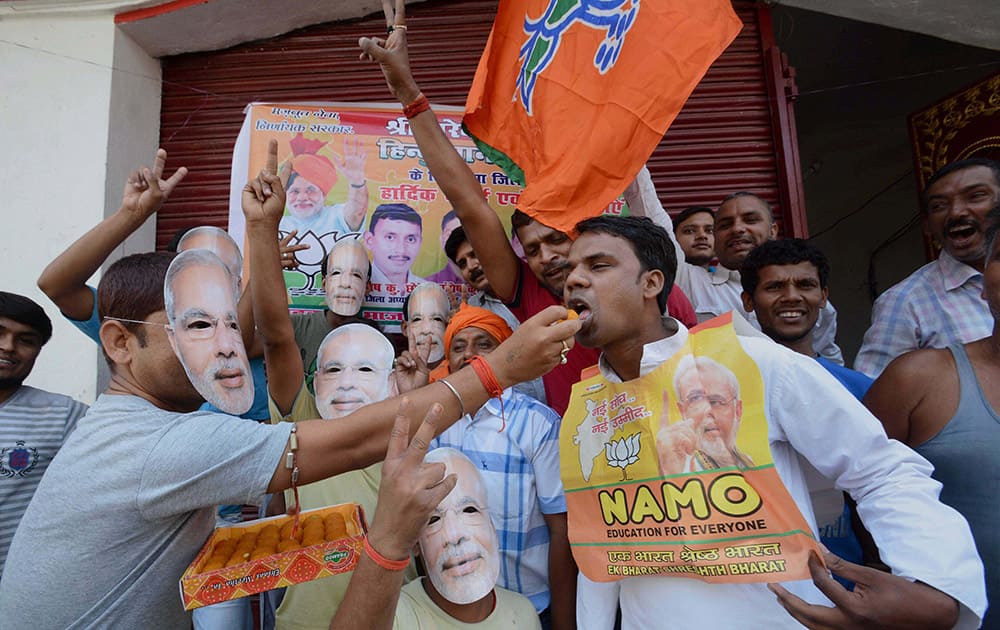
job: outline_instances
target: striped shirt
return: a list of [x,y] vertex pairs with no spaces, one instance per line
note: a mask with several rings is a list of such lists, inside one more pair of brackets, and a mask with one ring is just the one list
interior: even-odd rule
[[86,412],[87,406],[64,395],[51,393],[28,386],[21,386],[11,397],[0,405],[0,504],[3,508],[0,512],[0,573],[2,573],[10,543],[23,514],[52,458],[75,427],[78,418]]
[[981,294],[984,285],[982,273],[942,252],[939,258],[923,266],[881,295],[874,303],[871,326],[865,334],[862,346],[853,368],[875,379],[893,359],[907,352],[922,348],[942,348],[955,344],[963,344],[991,335],[994,321]]
[[548,566],[549,532],[543,515],[565,513],[567,509],[560,475],[558,441],[560,418],[552,409],[523,394],[507,388],[502,397],[506,425],[504,431],[499,399],[490,399],[473,417],[465,416],[432,441],[431,448],[450,447],[461,451],[479,468],[487,489],[490,513],[497,530],[499,549],[502,559],[497,585],[527,596],[539,612],[549,607]]

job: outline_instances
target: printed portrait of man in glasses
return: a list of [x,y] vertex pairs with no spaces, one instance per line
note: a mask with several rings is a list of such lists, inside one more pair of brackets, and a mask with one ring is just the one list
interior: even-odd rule
[[743,470],[754,465],[747,455],[739,451],[736,445],[743,408],[738,380],[730,369],[710,358],[688,355],[678,363],[673,382],[679,398],[677,404],[683,420],[670,425],[662,424],[657,436],[657,447],[661,472],[666,475],[734,467]]
[[192,249],[179,254],[171,263],[165,278],[164,293],[168,321],[167,332],[170,343],[193,386],[209,403],[229,414],[238,415],[246,412],[254,401],[253,381],[237,318],[238,281],[218,256],[206,249]]

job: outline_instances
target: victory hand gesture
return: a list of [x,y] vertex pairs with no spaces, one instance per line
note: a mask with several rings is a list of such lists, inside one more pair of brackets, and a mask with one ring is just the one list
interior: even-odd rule
[[437,403],[431,406],[411,441],[409,434],[409,416],[413,413],[408,400],[403,397],[388,444],[378,495],[378,501],[369,537],[371,544],[386,557],[393,559],[407,558],[426,524],[430,514],[455,486],[457,479],[454,473],[448,475],[442,463],[424,463],[423,459],[435,434],[435,425],[439,422],[442,409]]
[[152,170],[144,166],[140,170],[132,172],[124,187],[121,210],[131,215],[140,222],[144,221],[158,210],[167,199],[174,188],[186,175],[188,171],[185,167],[178,168],[167,180],[162,179],[167,154],[165,150],[161,148],[157,151]]
[[408,350],[403,352],[395,361],[395,379],[400,395],[426,385],[429,380],[430,369],[427,362],[431,349],[430,343],[417,344],[412,336],[408,335]]
[[393,94],[404,106],[416,100],[419,91],[410,69],[406,39],[405,10],[405,0],[395,0],[395,7],[392,0],[383,0],[382,4],[389,33],[387,38],[359,38],[359,45],[363,51],[360,56],[361,61],[377,61],[380,65],[389,87]]

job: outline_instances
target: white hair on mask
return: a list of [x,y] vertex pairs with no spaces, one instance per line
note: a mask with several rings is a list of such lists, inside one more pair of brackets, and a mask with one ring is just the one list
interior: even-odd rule
[[362,323],[352,323],[340,326],[328,333],[319,346],[317,356],[321,365],[325,347],[336,340],[339,336],[352,333],[356,333],[369,335],[373,344],[372,353],[373,357],[377,357],[378,352],[382,353],[380,367],[391,370],[395,354],[395,350],[391,342],[380,331],[373,327]]
[[209,249],[191,249],[178,254],[171,263],[167,271],[164,282],[164,300],[166,313],[171,327],[175,323],[173,283],[178,275],[188,268],[209,267],[216,267],[222,270],[231,285],[235,303],[239,301],[239,290],[236,279],[222,260]]
[[[191,229],[182,236],[177,245],[177,252],[181,253],[196,248],[210,250],[226,262],[226,254],[232,254],[232,262],[230,266],[230,273],[237,277],[242,275],[243,257],[238,245],[228,232],[215,226],[199,226]],[[205,244],[200,247],[194,247],[193,242],[204,239]]]
[[463,460],[467,462],[473,470],[479,486],[485,490],[486,486],[480,471],[468,456],[459,450],[452,447],[438,447],[428,452],[425,456],[423,461],[426,463],[442,463],[446,465],[455,460]]
[[721,375],[732,390],[734,398],[740,399],[740,384],[734,373],[726,366],[708,357],[689,354],[683,357],[679,362],[675,370],[673,380],[674,390],[680,395],[679,383],[681,378],[687,373],[693,369],[700,371],[705,370],[712,370]]

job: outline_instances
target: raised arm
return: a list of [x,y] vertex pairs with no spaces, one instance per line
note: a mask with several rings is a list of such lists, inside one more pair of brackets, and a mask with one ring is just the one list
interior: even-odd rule
[[635,178],[624,191],[623,196],[628,206],[630,214],[634,216],[645,216],[664,229],[667,233],[673,246],[677,260],[677,271],[675,277],[675,284],[680,287],[686,294],[691,295],[690,269],[686,261],[685,253],[676,239],[671,218],[662,205],[659,199],[648,168],[644,165]]
[[243,192],[242,205],[246,220],[250,278],[250,291],[254,295],[253,308],[254,319],[263,345],[268,381],[269,394],[282,414],[290,411],[303,382],[304,374],[301,355],[295,339],[287,304],[278,239],[278,225],[285,206],[284,188],[277,174],[277,143],[273,140],[269,143],[267,161],[263,171],[246,185]]
[[369,203],[369,199],[365,169],[366,154],[359,139],[352,143],[345,137],[344,144],[344,157],[340,159],[334,159],[334,165],[347,181],[349,186],[348,198],[344,210],[344,219],[351,231],[361,231]]
[[[361,469],[385,458],[386,446],[399,401],[399,397],[368,405],[336,421],[312,420],[297,423],[298,439],[299,484],[305,484],[348,471]],[[567,317],[568,311],[560,306],[550,306],[525,322],[506,340],[484,359],[490,366],[500,389],[541,376],[559,364],[565,343],[572,348],[574,336],[581,326],[577,319],[561,321]],[[437,432],[445,430],[466,413],[474,414],[493,394],[487,391],[471,365],[449,375],[444,379],[410,392],[406,396],[411,404],[413,418],[423,417],[434,402],[443,406],[440,422],[436,423]],[[269,487],[269,493],[290,487],[290,471],[284,468],[284,456],[277,466]],[[414,420],[410,430],[415,431],[419,423]]]
[[[376,509],[368,535],[368,544],[379,554],[390,561],[407,560],[431,513],[455,486],[457,480],[454,474],[444,477],[444,465],[422,463],[431,438],[435,432],[436,409],[431,411],[420,426],[411,443],[408,434],[409,417],[405,406],[401,406],[392,431],[382,472]],[[403,578],[403,570],[391,570],[377,564],[367,551],[360,558],[342,602],[330,626],[331,630],[362,628],[380,630],[392,628]]]
[[167,154],[165,150],[159,149],[155,157],[153,169],[143,167],[131,174],[125,184],[121,207],[81,237],[47,266],[37,281],[38,286],[57,306],[66,317],[80,321],[90,319],[94,306],[93,293],[86,283],[118,246],[160,208],[175,187],[187,174],[187,168],[181,167],[166,180],[162,179]]
[[[505,299],[514,297],[518,275],[519,261],[509,241],[500,219],[486,201],[478,181],[440,128],[433,112],[429,109],[410,118],[410,125],[423,157],[435,179],[455,210],[494,292]],[[395,29],[385,41],[379,38],[361,38],[359,44],[364,52],[360,58],[379,62],[390,89],[404,107],[417,101],[421,94],[409,66],[405,30]],[[402,14],[402,2],[396,2],[397,24]]]

